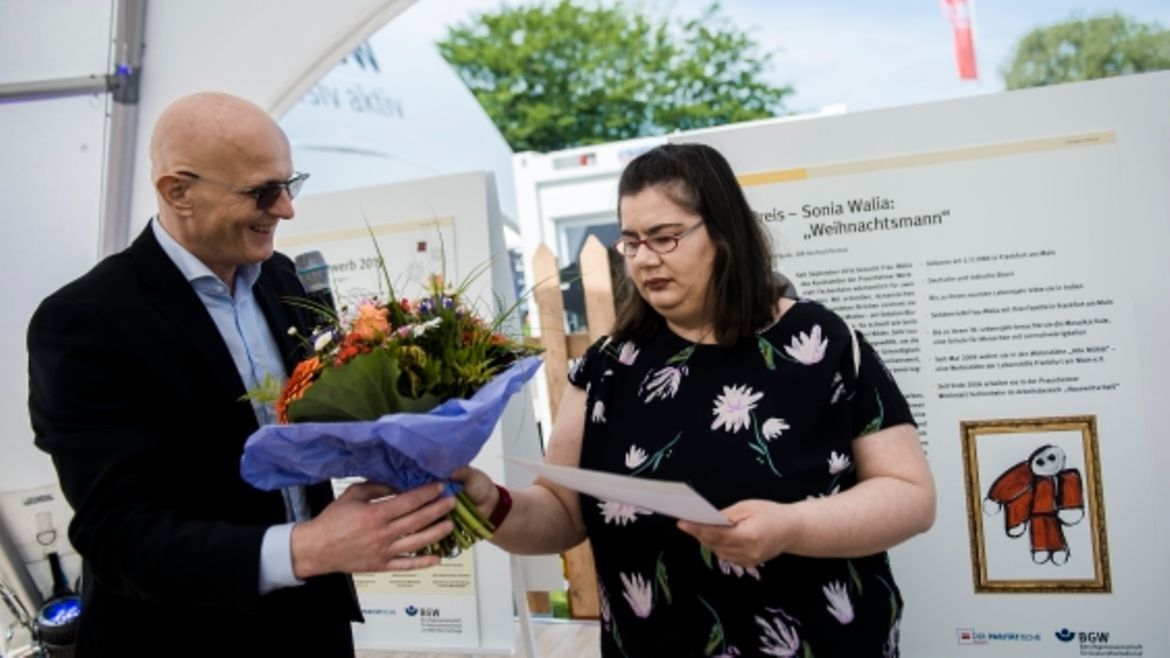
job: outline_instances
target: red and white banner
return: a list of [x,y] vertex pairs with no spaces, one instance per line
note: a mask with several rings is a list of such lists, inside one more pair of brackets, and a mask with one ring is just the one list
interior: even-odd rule
[[942,7],[950,22],[953,29],[955,53],[960,79],[967,80],[978,80],[974,47],[971,10],[971,2],[967,0],[940,0]]

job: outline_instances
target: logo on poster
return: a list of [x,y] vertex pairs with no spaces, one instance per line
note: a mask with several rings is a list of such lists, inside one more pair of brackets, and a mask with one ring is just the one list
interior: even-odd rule
[[1041,641],[1041,635],[1037,633],[981,631],[970,628],[956,628],[957,643],[961,645],[986,645],[991,643],[1010,642],[1022,642],[1029,643]]
[[1071,642],[1076,636],[1076,634],[1070,630],[1066,628],[1062,628],[1054,633],[1055,637],[1062,642]]

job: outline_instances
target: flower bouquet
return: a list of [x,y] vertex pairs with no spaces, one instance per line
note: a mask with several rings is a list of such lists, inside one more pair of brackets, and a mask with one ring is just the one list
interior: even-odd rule
[[[448,477],[453,470],[471,462],[491,433],[508,400],[539,368],[538,348],[510,338],[499,330],[507,312],[490,322],[473,312],[462,300],[467,288],[447,289],[440,277],[432,277],[422,298],[383,302],[376,298],[364,300],[338,314],[304,300],[294,300],[329,319],[305,339],[312,354],[298,364],[283,386],[271,380],[247,397],[274,403],[279,424],[261,427],[246,441],[241,468],[244,479],[257,488],[268,490],[357,476],[403,491]],[[447,491],[457,497],[457,505],[449,515],[455,527],[451,535],[420,553],[452,557],[495,530],[453,482]],[[391,300],[393,288],[385,276]]]

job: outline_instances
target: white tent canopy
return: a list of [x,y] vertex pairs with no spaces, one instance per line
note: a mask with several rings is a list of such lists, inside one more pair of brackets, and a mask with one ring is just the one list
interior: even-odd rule
[[[27,418],[24,336],[28,319],[42,297],[87,269],[99,258],[99,226],[123,226],[123,235],[132,235],[155,210],[148,174],[148,144],[151,127],[162,109],[177,97],[199,90],[215,89],[246,97],[278,116],[290,109],[308,89],[360,43],[409,6],[415,0],[332,0],[328,4],[303,0],[237,3],[227,0],[212,0],[196,3],[156,3],[146,6],[138,116],[127,143],[134,143],[127,181],[116,179],[104,156],[118,145],[107,144],[109,105],[105,94],[0,104],[0,142],[7,146],[0,170],[5,182],[0,197],[9,220],[5,222],[5,244],[21,246],[13,251],[4,296],[9,305],[0,324],[0,344],[10,366],[0,378],[0,412],[5,426],[0,434],[0,480],[6,489],[28,488],[56,481],[48,459],[34,448]],[[112,65],[111,38],[115,31],[116,4],[61,0],[30,3],[19,0],[0,0],[0,85],[108,74]],[[100,217],[104,196],[121,185],[129,192],[130,212],[123,217]]]

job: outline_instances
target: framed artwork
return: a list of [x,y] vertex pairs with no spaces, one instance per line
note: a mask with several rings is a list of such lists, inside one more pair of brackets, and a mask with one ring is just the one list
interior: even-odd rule
[[961,426],[974,584],[975,592],[1030,593],[1111,592],[1111,585],[1095,416],[963,421]]

